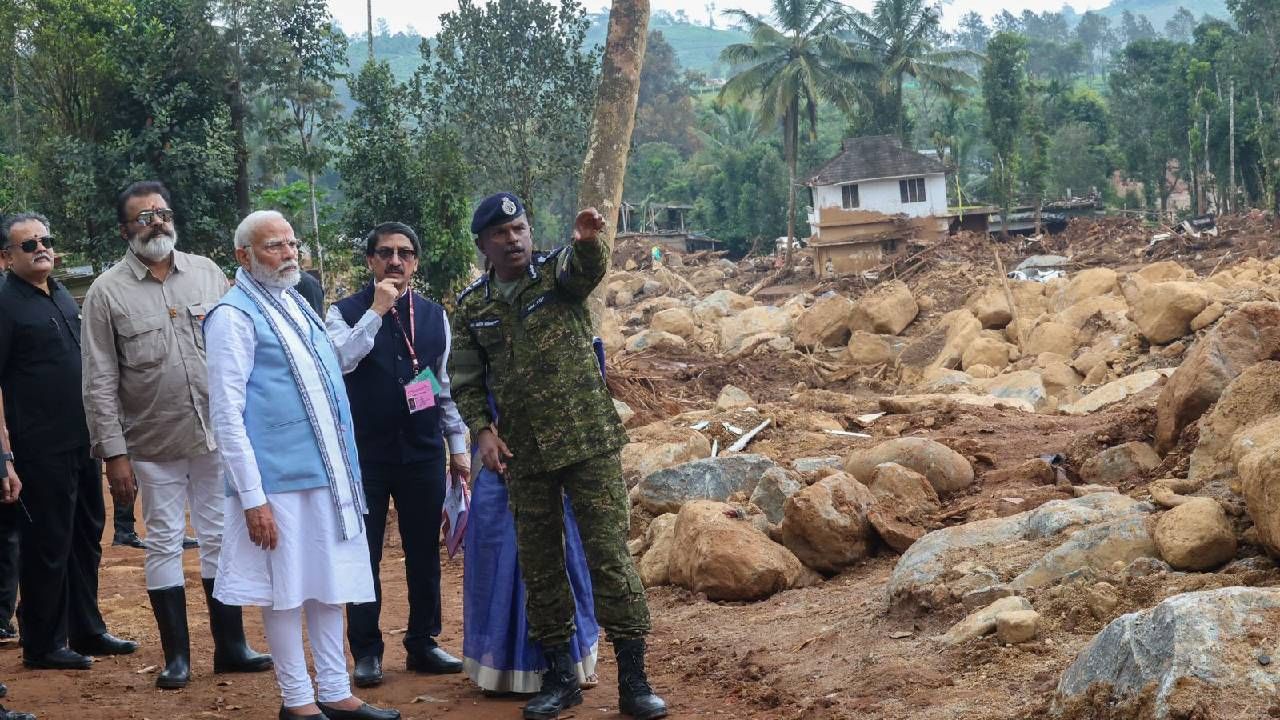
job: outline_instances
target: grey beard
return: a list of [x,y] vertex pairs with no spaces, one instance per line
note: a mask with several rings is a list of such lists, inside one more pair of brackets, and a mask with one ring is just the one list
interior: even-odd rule
[[129,246],[133,253],[142,259],[152,262],[158,262],[168,257],[173,251],[176,245],[177,235],[176,229],[171,235],[152,236],[149,240],[145,240],[139,235],[132,236],[129,241]]
[[301,274],[296,262],[274,270],[266,267],[260,263],[250,251],[250,274],[257,281],[267,287],[277,289],[285,289],[297,285],[300,280]]

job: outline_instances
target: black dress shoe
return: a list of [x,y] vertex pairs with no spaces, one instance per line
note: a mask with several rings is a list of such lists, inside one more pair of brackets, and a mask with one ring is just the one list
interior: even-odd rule
[[143,542],[139,537],[136,532],[129,532],[127,533],[116,533],[113,538],[112,545],[117,546],[127,546],[142,549],[146,548]]
[[424,653],[409,653],[406,660],[407,670],[418,673],[439,674],[445,674],[460,673],[463,668],[463,662],[438,647],[431,647]]
[[376,656],[356,658],[354,674],[354,684],[360,688],[374,687],[380,685],[384,679],[381,658]]
[[182,545],[184,550],[195,549],[199,547],[199,543],[198,539],[194,537],[188,536],[184,537]]
[[0,720],[37,720],[35,715],[29,713],[13,711],[9,711],[2,706],[0,706]]
[[121,655],[131,654],[137,650],[140,645],[136,642],[119,638],[107,633],[103,633],[84,641],[71,644],[74,651],[83,655],[92,656]]
[[24,666],[31,669],[86,670],[92,666],[92,659],[65,647],[47,653],[41,656],[33,657],[24,655],[23,662]]
[[355,710],[344,710],[322,703],[316,703],[328,720],[400,720],[401,716],[399,710],[388,708],[379,708],[366,702]]
[[[279,720],[330,720],[324,713],[305,715],[299,715],[290,712],[282,705],[279,712]],[[2,717],[0,720],[4,720]]]

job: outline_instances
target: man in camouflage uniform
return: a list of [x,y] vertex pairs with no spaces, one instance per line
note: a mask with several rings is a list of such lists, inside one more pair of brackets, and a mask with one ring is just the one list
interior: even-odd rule
[[[592,344],[593,331],[585,300],[606,272],[608,247],[597,239],[605,220],[593,207],[577,214],[573,244],[548,253],[532,252],[531,230],[518,197],[502,192],[484,200],[474,212],[471,228],[481,253],[489,260],[490,270],[460,294],[452,320],[454,343],[449,363],[454,399],[471,432],[481,462],[506,479],[526,593],[529,636],[543,644],[547,665],[540,692],[523,709],[526,720],[546,720],[583,701],[568,644],[573,634],[574,603],[566,572],[563,544],[563,492],[571,501],[590,568],[597,617],[614,645],[619,675],[619,710],[642,720],[666,717],[666,704],[651,691],[644,670],[645,637],[651,628],[643,587],[626,546],[629,509],[618,452],[628,439],[608,394]],[[500,417],[491,415],[490,393]]]

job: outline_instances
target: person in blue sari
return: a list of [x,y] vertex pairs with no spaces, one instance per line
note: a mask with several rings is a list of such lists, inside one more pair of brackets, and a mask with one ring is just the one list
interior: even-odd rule
[[[464,536],[466,552],[464,567],[464,671],[487,695],[538,693],[546,666],[542,645],[529,638],[525,608],[525,587],[521,577],[513,519],[509,506],[506,486],[501,476],[474,460],[471,499]],[[577,678],[584,687],[595,685],[599,629],[595,616],[589,570],[570,501],[564,500],[566,568],[575,603],[575,633],[569,644]],[[604,368],[603,344],[597,339],[594,345],[600,364]],[[490,408],[496,418],[496,409],[490,396]]]

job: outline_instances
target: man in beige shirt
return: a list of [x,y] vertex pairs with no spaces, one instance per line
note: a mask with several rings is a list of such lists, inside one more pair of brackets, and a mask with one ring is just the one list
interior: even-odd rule
[[83,302],[83,392],[93,454],[104,460],[114,503],[131,505],[140,490],[146,535],[145,579],[161,638],[166,664],[155,683],[162,688],[183,688],[190,679],[190,655],[182,561],[186,505],[199,541],[201,572],[215,645],[214,672],[255,672],[271,668],[271,656],[255,653],[245,642],[240,608],[221,604],[213,596],[223,529],[224,482],[209,415],[203,318],[229,288],[225,275],[210,259],[174,250],[177,238],[168,190],[160,182],[144,181],[129,185],[116,203],[121,235],[129,244],[123,259],[95,280]]

